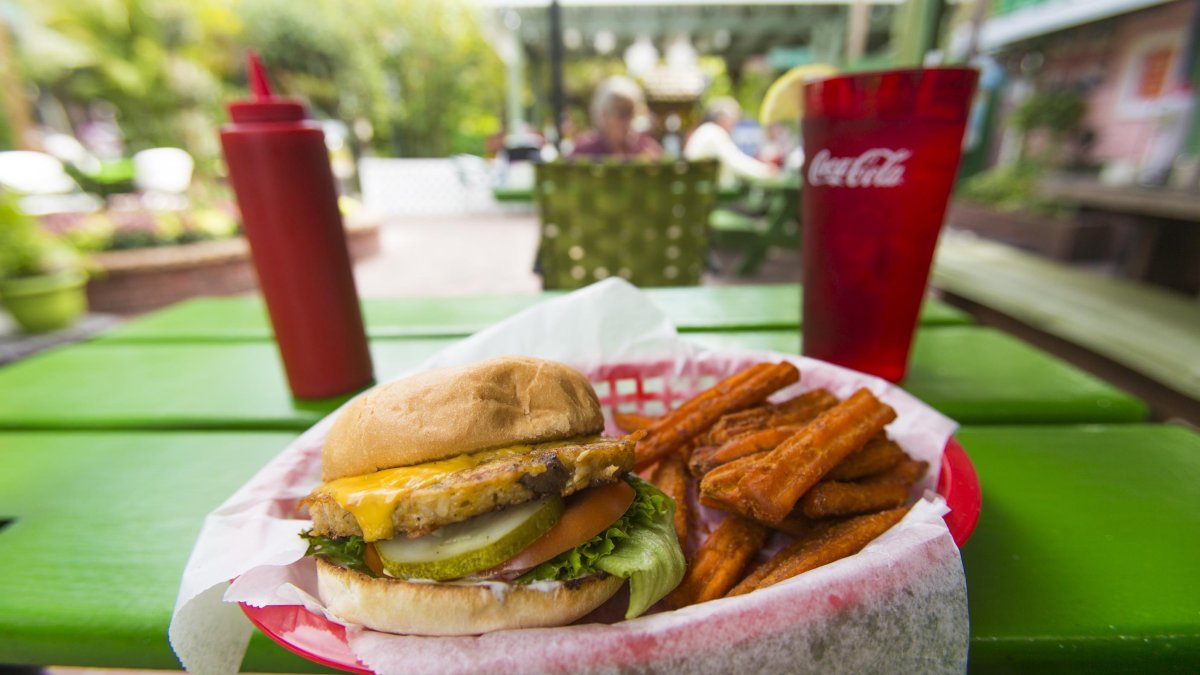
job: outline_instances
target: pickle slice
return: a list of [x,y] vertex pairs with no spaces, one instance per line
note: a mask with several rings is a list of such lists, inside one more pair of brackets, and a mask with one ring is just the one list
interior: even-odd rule
[[563,500],[557,496],[551,496],[442,527],[430,534],[412,539],[400,535],[374,544],[385,570],[393,577],[441,581],[462,577],[500,564],[530,545],[557,522],[564,510]]

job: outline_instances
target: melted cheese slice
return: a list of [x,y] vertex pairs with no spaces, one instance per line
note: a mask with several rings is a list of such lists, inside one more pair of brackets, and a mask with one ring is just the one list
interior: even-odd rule
[[391,517],[403,498],[411,492],[436,483],[458,472],[473,468],[488,461],[527,454],[537,449],[558,447],[585,443],[598,437],[590,436],[534,445],[517,445],[493,449],[412,466],[387,469],[370,474],[340,478],[322,485],[314,491],[314,495],[328,495],[354,516],[363,533],[364,540],[369,542],[391,538],[395,533]]

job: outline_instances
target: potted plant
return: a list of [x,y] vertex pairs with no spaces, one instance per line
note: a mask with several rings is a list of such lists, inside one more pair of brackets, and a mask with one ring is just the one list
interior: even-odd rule
[[87,309],[85,289],[87,277],[83,270],[80,256],[60,239],[41,229],[37,223],[20,209],[12,193],[0,193],[0,300],[19,325],[28,332],[46,332],[71,326]]

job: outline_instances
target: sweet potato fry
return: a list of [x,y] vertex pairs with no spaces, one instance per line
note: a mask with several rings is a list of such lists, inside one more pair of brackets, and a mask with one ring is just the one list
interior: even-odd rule
[[899,484],[904,486],[906,490],[926,474],[929,466],[928,462],[915,460],[905,455],[898,463],[886,472],[864,479],[862,483],[889,484]]
[[749,508],[742,499],[737,484],[751,465],[767,454],[746,456],[722,465],[708,472],[699,483],[700,502],[706,506],[749,517]]
[[855,452],[849,456],[829,473],[826,478],[841,481],[855,480],[884,472],[893,467],[905,457],[904,451],[895,443],[887,438],[886,434],[881,433],[873,437],[862,449]]
[[637,466],[644,467],[669,453],[679,449],[705,431],[722,415],[756,405],[778,390],[799,380],[799,371],[787,361],[776,364],[763,364],[766,368],[751,367],[751,375],[740,379],[738,375],[723,380],[680,407],[666,414],[648,429],[648,435],[638,443],[635,450]]
[[648,429],[659,417],[635,412],[627,412],[613,411],[613,417],[614,423],[622,430],[627,433],[631,433],[643,429]]
[[694,476],[701,477],[706,473],[716,467],[738,458],[771,450],[800,430],[801,426],[782,426],[749,433],[738,436],[715,448],[705,448],[700,452],[694,452],[688,463],[688,468]]
[[810,536],[816,529],[831,526],[842,519],[813,519],[806,516],[798,510],[795,510],[778,523],[763,523],[768,527],[781,531],[798,538]]
[[716,422],[707,437],[707,443],[716,446],[723,444],[742,434],[771,427],[790,425],[803,425],[810,421],[823,411],[837,404],[837,398],[827,390],[815,389],[778,404],[769,404],[726,415]]
[[832,469],[895,418],[895,410],[880,401],[867,389],[861,389],[834,407],[820,414],[815,420],[749,467],[738,483],[740,497],[756,520],[772,523],[780,521],[791,512],[797,501]]
[[880,483],[829,481],[821,481],[801,498],[798,507],[803,515],[809,518],[821,518],[869,513],[897,507],[905,503],[908,495],[908,486],[901,483]]
[[856,553],[881,534],[900,521],[908,511],[909,507],[901,507],[882,512],[854,517],[816,530],[810,536],[799,539],[786,547],[731,589],[726,597],[747,593],[765,587]]
[[737,487],[737,482],[740,478],[739,474],[730,473],[723,475],[714,470],[706,475],[699,484],[699,500],[702,505],[733,513],[744,511],[744,507],[739,506],[740,500],[740,493]]
[[688,500],[688,476],[683,457],[680,453],[676,452],[663,457],[652,469],[648,480],[675,501],[674,525],[681,547],[687,551],[691,516]]
[[706,539],[689,562],[683,581],[666,599],[667,605],[673,609],[722,597],[734,586],[743,575],[745,568],[764,542],[768,534],[767,527],[731,514]]

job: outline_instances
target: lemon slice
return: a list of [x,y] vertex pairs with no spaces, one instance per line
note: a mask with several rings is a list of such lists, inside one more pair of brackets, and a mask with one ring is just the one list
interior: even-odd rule
[[410,539],[402,535],[374,543],[386,573],[394,577],[424,579],[439,581],[457,578],[498,565],[524,549],[552,527],[559,519],[564,509],[563,499],[553,496],[479,516],[441,528],[428,535]]
[[760,124],[765,127],[778,122],[798,122],[803,113],[802,93],[805,82],[837,74],[835,67],[824,64],[807,64],[794,67],[774,81],[766,93],[759,115]]

